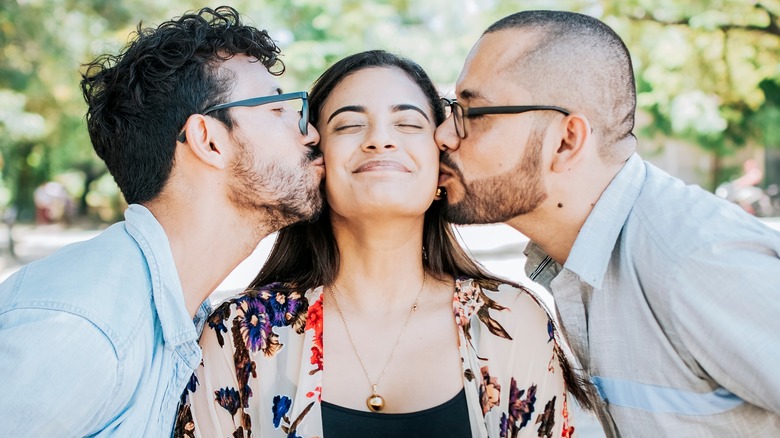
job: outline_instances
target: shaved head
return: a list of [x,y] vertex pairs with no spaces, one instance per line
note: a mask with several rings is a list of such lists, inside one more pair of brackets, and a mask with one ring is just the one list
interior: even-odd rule
[[604,23],[587,15],[561,11],[524,11],[506,17],[493,24],[485,31],[485,35],[507,33],[506,38],[514,38],[523,43],[508,64],[495,68],[510,75],[526,88],[535,100],[546,104],[561,106],[575,112],[584,114],[588,119],[594,132],[601,138],[599,154],[606,163],[624,162],[636,148],[636,140],[633,133],[636,104],[636,92],[632,64],[628,50],[618,35]]

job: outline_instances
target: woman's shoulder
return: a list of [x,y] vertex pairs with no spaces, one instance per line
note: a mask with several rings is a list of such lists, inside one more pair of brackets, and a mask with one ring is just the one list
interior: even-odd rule
[[521,285],[491,280],[467,278],[460,277],[456,280],[455,295],[453,302],[457,323],[471,325],[478,324],[486,326],[490,332],[504,338],[511,339],[521,334],[537,333],[543,336],[552,337],[552,313],[533,289]]
[[456,297],[454,301],[456,320],[464,327],[484,326],[493,337],[487,336],[482,340],[502,338],[518,348],[523,348],[530,343],[541,342],[546,343],[553,340],[555,335],[554,319],[551,312],[534,290],[523,285],[483,279],[459,278],[456,282]]
[[552,316],[552,297],[545,291],[533,285],[505,282],[489,279],[478,279],[467,277],[460,277],[456,279],[455,290],[456,300],[462,300],[471,297],[481,297],[483,301],[491,301],[494,305],[505,308],[511,312],[520,311],[525,311],[547,316]]
[[233,318],[238,315],[255,314],[265,314],[271,318],[275,315],[281,316],[304,312],[309,305],[315,301],[321,293],[322,287],[303,289],[286,284],[278,283],[271,284],[234,291],[219,302],[213,305],[213,309],[207,321],[212,326]]
[[235,289],[222,294],[219,300],[212,304],[213,308],[236,306],[248,301],[267,301],[271,299],[278,299],[282,298],[289,299],[296,299],[299,297],[307,297],[316,291],[322,290],[320,287],[305,289],[296,287],[292,285],[275,282],[261,286],[255,286],[244,289]]
[[249,288],[226,298],[216,306],[207,319],[201,338],[201,344],[217,345],[221,348],[231,341],[234,348],[240,348],[244,345],[253,351],[261,349],[266,356],[272,356],[281,348],[280,339],[304,333],[310,312],[319,313],[321,287],[303,290],[277,283],[273,283],[265,286]]

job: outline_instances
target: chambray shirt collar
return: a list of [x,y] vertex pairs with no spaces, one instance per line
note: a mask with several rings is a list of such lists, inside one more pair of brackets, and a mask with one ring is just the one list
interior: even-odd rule
[[197,331],[193,320],[186,308],[182,288],[168,239],[161,225],[149,210],[141,205],[133,204],[125,211],[126,227],[127,231],[135,240],[145,256],[150,273],[154,305],[162,327],[163,337],[166,344],[175,347],[181,344],[197,340]]
[[618,237],[639,194],[646,176],[646,168],[642,160],[637,154],[633,154],[618,173],[600,197],[580,231],[565,264],[564,268],[573,272],[595,289],[600,289],[613,251]]

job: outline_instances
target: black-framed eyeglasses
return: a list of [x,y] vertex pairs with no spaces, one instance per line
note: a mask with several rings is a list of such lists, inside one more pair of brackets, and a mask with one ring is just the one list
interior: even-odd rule
[[447,112],[446,117],[453,115],[454,122],[457,134],[461,139],[465,139],[468,135],[467,122],[469,118],[481,115],[498,114],[518,114],[533,111],[551,110],[559,112],[565,115],[570,115],[570,111],[557,106],[537,105],[505,106],[475,107],[465,107],[459,104],[456,99],[442,98],[445,104],[445,108]]
[[[301,92],[295,92],[273,95],[252,98],[211,106],[200,112],[200,114],[205,115],[218,110],[234,107],[252,107],[277,102],[301,99],[301,106],[299,112],[301,116],[298,125],[300,131],[303,136],[308,134],[309,115],[308,96],[308,92],[303,91]],[[179,135],[178,140],[183,143],[186,139],[185,133],[183,130]]]

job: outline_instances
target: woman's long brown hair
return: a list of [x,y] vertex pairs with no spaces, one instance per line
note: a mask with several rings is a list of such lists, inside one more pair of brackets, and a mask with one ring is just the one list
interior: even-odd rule
[[[326,202],[322,212],[316,221],[291,225],[280,231],[266,262],[248,289],[259,289],[273,283],[278,283],[277,288],[303,290],[332,284],[338,275],[340,264],[340,252],[332,228],[329,208]],[[532,292],[513,282],[491,274],[469,255],[458,242],[451,224],[444,219],[441,211],[442,201],[435,201],[424,215],[423,234],[424,257],[422,261],[425,271],[438,279],[468,277],[492,289],[502,282],[525,290],[536,300]],[[444,121],[444,111],[438,92],[429,77],[419,65],[408,59],[380,50],[372,50],[349,56],[337,62],[320,76],[314,84],[310,96],[311,123],[316,126],[323,105],[334,88],[347,76],[365,68],[380,67],[401,69],[420,87],[428,100],[437,125]],[[569,390],[584,408],[593,407],[588,395],[588,385],[574,373],[556,342],[556,351]]]

